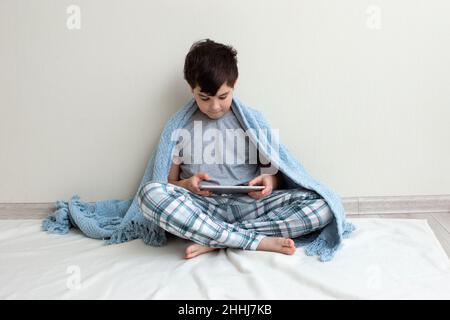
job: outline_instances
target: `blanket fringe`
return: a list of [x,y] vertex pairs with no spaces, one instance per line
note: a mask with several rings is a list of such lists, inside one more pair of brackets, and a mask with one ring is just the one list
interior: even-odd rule
[[[305,246],[305,253],[309,256],[318,255],[320,260],[320,261],[324,262],[329,261],[333,258],[336,252],[342,245],[342,243],[336,245],[332,245],[327,241],[319,236],[313,241],[309,244]],[[344,230],[342,236],[344,239],[349,237],[352,232],[356,229],[355,225],[349,222],[345,222],[344,226]]]
[[95,209],[95,205],[90,204],[86,202],[81,201],[79,196],[78,195],[74,195],[71,199],[71,204],[77,207],[78,207],[85,217],[93,217],[94,215]]
[[167,240],[164,229],[145,226],[134,221],[132,221],[123,228],[118,229],[112,233],[111,237],[105,242],[108,245],[121,243],[135,239],[142,238],[145,244],[153,246],[163,246],[167,244]]
[[49,233],[58,234],[67,234],[71,226],[69,218],[69,210],[68,203],[63,201],[57,201],[55,207],[56,205],[56,210],[42,221],[42,230]]
[[318,236],[314,241],[307,245],[306,245],[304,249],[306,254],[309,256],[318,255],[320,260],[320,261],[324,262],[329,261],[333,258],[337,250],[339,249],[340,245],[336,246],[331,246],[327,241],[323,239]]
[[349,237],[352,232],[356,230],[356,226],[350,222],[345,222],[344,229],[344,233],[343,231],[342,237],[345,239]]

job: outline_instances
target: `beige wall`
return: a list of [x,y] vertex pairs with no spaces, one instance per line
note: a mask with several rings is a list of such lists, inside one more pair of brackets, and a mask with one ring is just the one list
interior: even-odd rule
[[[450,194],[450,2],[446,0],[410,0],[370,1],[358,0],[264,1],[258,0],[190,1],[30,0],[0,0],[0,202],[48,202],[68,198],[76,192],[86,201],[116,198],[125,199],[134,195],[152,149],[167,118],[190,98],[190,91],[182,76],[184,57],[193,42],[206,37],[237,47],[240,74],[235,93],[242,100],[263,111],[274,127],[279,128],[282,140],[314,177],[331,187],[342,196],[419,195]],[[67,28],[68,8],[73,3],[81,8],[81,29],[72,31]]]

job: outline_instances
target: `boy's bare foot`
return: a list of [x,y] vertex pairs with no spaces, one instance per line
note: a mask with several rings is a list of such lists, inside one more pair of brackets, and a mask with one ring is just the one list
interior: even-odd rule
[[281,253],[289,255],[291,255],[295,253],[296,248],[293,240],[289,238],[277,237],[266,237],[261,240],[256,250],[263,251],[268,251]]
[[204,253],[212,251],[219,249],[220,248],[215,248],[203,246],[204,245],[196,244],[194,243],[186,248],[185,254],[185,258],[188,259],[190,259]]

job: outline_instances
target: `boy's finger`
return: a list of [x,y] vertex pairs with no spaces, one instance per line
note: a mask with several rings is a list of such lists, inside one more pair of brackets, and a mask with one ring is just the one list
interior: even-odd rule
[[247,194],[253,198],[257,199],[261,197],[261,192],[259,191],[254,191],[250,192]]
[[199,179],[193,179],[192,182],[192,186],[196,193],[200,192],[201,190],[199,186]]
[[198,178],[205,180],[210,180],[210,179],[209,175],[205,172],[199,172],[197,175]]
[[261,182],[261,176],[259,176],[255,178],[249,182],[249,186],[252,186],[257,183]]
[[201,191],[197,192],[197,194],[204,196],[209,196],[210,194],[210,192],[206,190]]
[[247,193],[252,197],[258,199],[262,198],[270,194],[271,192],[270,188],[266,187],[266,188],[260,191],[254,191]]

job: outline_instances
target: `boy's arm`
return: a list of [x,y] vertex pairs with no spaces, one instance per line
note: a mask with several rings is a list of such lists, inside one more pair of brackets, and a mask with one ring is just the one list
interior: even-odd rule
[[[273,177],[273,190],[281,188],[282,185],[284,180],[280,170],[278,170],[276,174]],[[266,161],[263,162],[267,162],[267,159],[259,152],[259,148],[258,151],[258,166],[261,168],[266,168],[271,166],[273,164],[270,162],[266,164],[262,164],[260,160],[262,156],[262,158]]]
[[184,180],[179,181],[180,165],[181,164],[177,164],[173,161],[172,160],[172,164],[168,177],[168,183],[170,183],[178,186],[185,187],[184,182]]
[[199,182],[203,180],[208,180],[210,179],[207,173],[203,172],[198,172],[193,176],[187,179],[179,180],[180,165],[173,161],[172,160],[172,165],[168,177],[168,183],[184,188],[199,195],[208,196],[212,195],[212,191],[204,190],[199,189]]
[[[280,188],[282,186],[283,182],[284,181],[282,176],[281,171],[278,170],[276,174],[271,176],[273,176],[273,190]],[[266,164],[262,164],[258,157],[258,164],[260,168],[263,167],[269,167],[271,166],[271,162],[270,162]]]

